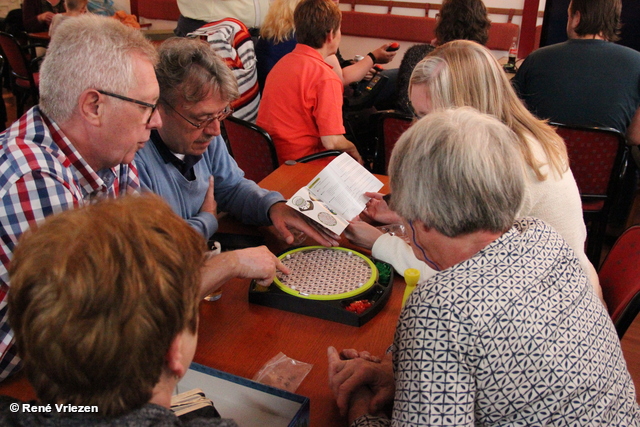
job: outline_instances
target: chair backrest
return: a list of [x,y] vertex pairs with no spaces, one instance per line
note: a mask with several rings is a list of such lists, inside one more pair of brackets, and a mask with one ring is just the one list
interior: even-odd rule
[[640,311],[640,226],[633,226],[625,231],[617,240],[605,259],[598,273],[605,301],[619,336],[621,338]]
[[571,168],[583,201],[583,209],[597,211],[604,209],[606,204],[610,205],[617,194],[626,166],[627,153],[626,138],[622,133],[614,129],[566,125],[557,123],[550,123],[564,140],[566,144]]
[[26,58],[22,49],[15,37],[8,33],[0,32],[0,46],[8,63],[13,75],[17,78],[30,82],[30,84],[35,85],[31,71]]
[[413,123],[413,116],[399,111],[391,110],[377,112],[372,119],[376,122],[377,147],[374,161],[373,172],[380,174],[387,174],[389,162],[393,148],[400,137]]
[[252,123],[230,116],[223,121],[229,148],[232,155],[241,169],[245,172],[245,177],[254,181],[259,182],[278,167],[278,164],[275,147],[269,134],[262,128]]

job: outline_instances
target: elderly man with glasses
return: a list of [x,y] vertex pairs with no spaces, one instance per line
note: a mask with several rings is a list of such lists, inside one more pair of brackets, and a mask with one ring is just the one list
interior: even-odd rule
[[315,230],[294,210],[286,206],[281,194],[260,188],[256,183],[247,179],[228,152],[221,134],[221,121],[232,112],[229,103],[238,97],[237,83],[231,71],[206,43],[196,39],[174,38],[163,43],[159,50],[160,59],[155,71],[160,88],[158,111],[162,120],[162,127],[151,132],[151,140],[135,156],[142,186],[166,199],[177,214],[186,220],[207,239],[218,229],[217,210],[229,212],[246,224],[259,225],[273,225],[289,244],[295,240],[290,229],[300,230],[324,245],[337,245],[336,237]]
[[88,15],[63,22],[54,36],[40,71],[40,103],[29,110],[0,136],[0,195],[3,207],[0,213],[1,242],[0,247],[0,381],[18,369],[20,361],[13,345],[13,333],[7,323],[7,309],[6,298],[9,291],[8,265],[21,234],[46,216],[87,204],[93,200],[137,192],[140,186],[136,171],[131,165],[136,151],[148,140],[150,129],[161,125],[160,116],[154,112],[160,91],[153,71],[158,56],[151,44],[137,31],[126,27],[115,20]]

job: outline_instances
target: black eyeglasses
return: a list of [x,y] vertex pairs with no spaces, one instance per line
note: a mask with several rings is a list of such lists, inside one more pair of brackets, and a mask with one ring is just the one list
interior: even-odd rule
[[214,120],[222,121],[223,120],[233,113],[233,109],[229,104],[221,111],[202,121],[198,123],[194,123],[182,114],[176,110],[173,106],[168,103],[164,102],[164,105],[166,105],[171,109],[179,116],[191,125],[198,129],[209,126]]
[[101,94],[112,97],[139,105],[146,107],[151,108],[151,113],[148,118],[146,122],[148,124],[153,116],[158,104],[153,104],[138,100],[106,91],[100,90],[96,90]]

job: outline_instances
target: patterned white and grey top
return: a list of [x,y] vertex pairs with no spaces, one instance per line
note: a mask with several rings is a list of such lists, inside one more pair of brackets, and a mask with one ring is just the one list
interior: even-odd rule
[[395,338],[394,362],[396,389],[392,421],[368,416],[357,419],[353,426],[590,426],[640,426],[640,410],[615,329],[605,309],[592,291],[572,250],[556,232],[540,220],[526,218],[517,221],[513,228],[471,258],[437,274],[414,291],[401,314]]

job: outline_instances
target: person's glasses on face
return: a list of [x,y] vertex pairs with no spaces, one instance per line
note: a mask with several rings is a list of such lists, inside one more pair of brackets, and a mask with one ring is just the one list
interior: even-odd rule
[[115,98],[132,103],[152,109],[150,111],[149,117],[147,118],[145,123],[148,125],[150,122],[156,109],[158,104],[153,104],[131,98],[121,95],[106,91],[100,90],[96,91],[107,96]]
[[173,106],[165,102],[164,105],[166,105],[172,110],[179,116],[191,125],[197,129],[201,129],[206,127],[210,125],[213,121],[217,120],[221,122],[226,118],[233,113],[233,109],[229,104],[221,111],[200,122],[195,123],[176,110]]

